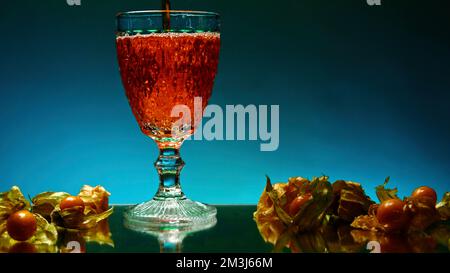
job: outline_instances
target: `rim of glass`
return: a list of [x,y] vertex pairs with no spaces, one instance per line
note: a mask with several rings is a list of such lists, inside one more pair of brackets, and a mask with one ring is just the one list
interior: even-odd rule
[[162,13],[167,13],[167,12],[172,15],[181,14],[186,15],[211,16],[215,16],[215,17],[219,16],[219,14],[215,12],[204,11],[190,10],[141,10],[137,11],[129,11],[121,12],[117,13],[116,17],[136,17],[154,15],[159,15]]

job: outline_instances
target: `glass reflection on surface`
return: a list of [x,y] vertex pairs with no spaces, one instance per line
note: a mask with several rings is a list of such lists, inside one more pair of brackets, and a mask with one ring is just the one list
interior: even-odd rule
[[193,225],[174,227],[166,228],[168,227],[162,227],[156,230],[152,224],[147,227],[141,224],[137,225],[133,225],[134,222],[124,221],[124,226],[128,229],[133,231],[150,235],[157,238],[159,245],[159,249],[161,253],[178,253],[182,252],[183,246],[183,241],[185,237],[201,231],[207,230],[215,226],[218,220],[214,219],[214,220],[210,222],[203,225]]

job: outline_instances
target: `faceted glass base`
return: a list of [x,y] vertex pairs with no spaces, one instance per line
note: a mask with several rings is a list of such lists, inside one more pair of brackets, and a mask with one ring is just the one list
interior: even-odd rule
[[134,206],[125,212],[125,224],[128,228],[140,231],[154,232],[172,230],[192,232],[208,228],[215,225],[217,212],[215,207],[207,205],[187,199],[168,198],[164,199],[156,199]]

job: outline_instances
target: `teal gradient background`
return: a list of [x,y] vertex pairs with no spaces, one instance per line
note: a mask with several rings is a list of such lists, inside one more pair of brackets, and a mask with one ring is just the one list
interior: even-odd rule
[[[449,2],[443,0],[383,1],[380,7],[369,7],[364,0],[235,1],[229,0],[173,0],[172,8],[216,11],[222,15],[222,43],[219,71],[210,103],[222,106],[229,104],[280,104],[280,148],[274,152],[260,152],[258,141],[187,141],[181,151],[186,164],[181,176],[183,189],[192,199],[215,204],[255,204],[263,190],[266,173],[275,181],[286,181],[288,177],[330,175],[330,180],[345,179],[361,182],[373,198],[375,186],[383,182],[386,176],[391,176],[392,185],[398,186],[401,195],[408,195],[415,187],[425,184],[435,187],[440,196],[450,189],[450,43]],[[83,184],[103,184],[112,194],[111,203],[136,203],[151,198],[157,187],[157,175],[153,165],[157,155],[156,145],[141,133],[129,108],[120,79],[115,50],[115,13],[128,10],[159,9],[159,1],[81,0],[81,7],[69,7],[64,0],[10,0],[1,2],[0,13],[0,125],[0,192],[18,184],[25,194],[33,195],[43,191],[68,191],[76,194]]]

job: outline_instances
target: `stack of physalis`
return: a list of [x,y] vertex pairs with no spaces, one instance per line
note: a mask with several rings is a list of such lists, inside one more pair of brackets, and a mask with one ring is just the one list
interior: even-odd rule
[[85,185],[76,197],[64,192],[44,192],[31,199],[31,205],[17,186],[12,187],[9,191],[0,193],[0,252],[48,252],[52,253],[59,252],[85,252],[86,242],[95,242],[113,246],[107,218],[112,214],[113,209],[109,208],[108,201],[110,193],[100,186],[93,187]]
[[[449,219],[450,213],[450,192],[445,195],[443,201],[436,206],[436,193],[428,187],[422,187],[416,190],[412,196],[401,200],[396,197],[396,190],[385,189],[385,185],[377,187],[377,195],[381,202],[380,206],[368,197],[359,183],[341,180],[330,183],[325,175],[311,180],[300,177],[290,178],[287,183],[277,183],[272,185],[268,177],[265,189],[259,201],[254,217],[261,235],[265,241],[274,245],[274,251],[282,251],[286,246],[293,252],[356,252],[367,251],[367,243],[371,241],[380,242],[382,250],[390,251],[389,245],[405,245],[405,239],[397,240],[399,236],[393,235],[405,231],[400,237],[407,237],[408,244],[415,244],[415,248],[406,251],[427,252],[435,249],[436,244],[441,244],[446,248],[450,247],[450,227],[445,221]],[[401,252],[406,252],[403,247]]]
[[372,204],[366,214],[356,217],[350,226],[358,230],[351,231],[355,240],[364,242],[369,241],[377,241],[387,249],[397,252],[429,252],[434,251],[440,247],[450,251],[450,192],[445,193],[441,202],[437,203],[437,195],[433,188],[426,186],[422,186],[415,189],[410,196],[400,199],[396,188],[391,189],[385,188],[389,180],[389,176],[383,185],[376,187],[376,194],[380,202],[379,204]]

